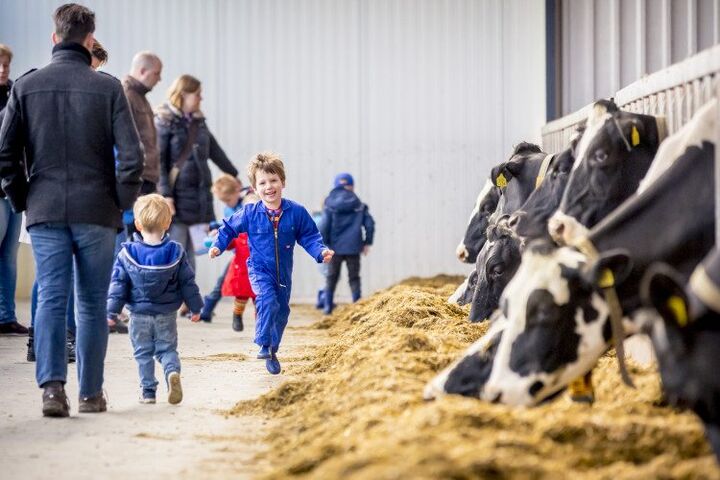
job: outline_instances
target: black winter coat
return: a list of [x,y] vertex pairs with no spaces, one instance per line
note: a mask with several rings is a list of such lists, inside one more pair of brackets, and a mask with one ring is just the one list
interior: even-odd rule
[[121,210],[131,208],[140,188],[143,165],[143,152],[120,81],[109,75],[93,71],[90,66],[90,54],[81,44],[64,42],[53,47],[51,64],[18,78],[13,86],[0,131],[0,175],[3,189],[16,213],[27,209],[27,225],[51,222],[68,224],[84,223],[121,228]]
[[[155,121],[158,137],[158,147],[160,154],[160,180],[158,184],[159,193],[167,197],[173,197],[176,211],[174,221],[190,225],[210,222],[215,218],[211,190],[212,178],[207,159],[212,160],[222,171],[233,176],[239,175],[237,171],[209,130],[203,116],[196,113],[189,122],[183,117],[180,111],[168,104],[163,104],[156,111]],[[190,121],[197,124],[197,134],[192,152],[181,168],[173,189],[169,184],[170,171],[179,159],[187,141]]]

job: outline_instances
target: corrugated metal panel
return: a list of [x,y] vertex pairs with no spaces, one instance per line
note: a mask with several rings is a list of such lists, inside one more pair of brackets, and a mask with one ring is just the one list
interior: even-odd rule
[[615,91],[634,82],[643,76],[658,71],[712,46],[720,43],[720,0],[564,0],[562,4],[562,110],[563,115],[576,111],[594,100],[612,96]]
[[[97,36],[111,53],[107,71],[119,76],[125,73],[134,52],[153,49],[164,61],[163,83],[149,95],[153,104],[161,102],[172,79],[183,73],[193,73],[203,81],[204,111],[217,138],[238,167],[243,169],[251,153],[270,148],[283,154],[288,170],[287,195],[312,209],[318,209],[337,171],[350,171],[356,178],[358,195],[368,204],[377,222],[376,244],[363,264],[364,291],[374,291],[409,275],[429,275],[441,272],[463,273],[470,269],[455,260],[454,251],[484,176],[522,140],[539,141],[539,129],[545,119],[544,1],[473,0],[301,0],[214,0],[114,1],[85,1],[98,16]],[[60,1],[1,0],[0,40],[15,48],[14,73],[47,62],[50,50],[51,12]],[[311,259],[297,251],[294,297],[308,299],[324,283]],[[221,265],[201,260],[197,274],[204,291],[213,283]],[[346,298],[349,289],[343,285],[339,292]]]

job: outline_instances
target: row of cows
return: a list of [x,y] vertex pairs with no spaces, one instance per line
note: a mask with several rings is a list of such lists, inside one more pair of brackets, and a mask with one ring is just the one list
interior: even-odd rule
[[619,110],[612,101],[598,101],[564,152],[547,156],[536,145],[521,143],[507,161],[495,167],[479,196],[457,255],[463,261],[475,264],[475,269],[449,300],[455,303],[471,303],[470,321],[491,321],[488,332],[426,386],[426,400],[445,394],[458,394],[511,405],[534,405],[550,400],[571,386],[575,397],[593,400],[589,374],[601,355],[614,345],[623,379],[632,386],[632,381],[624,368],[622,341],[627,335],[649,334],[657,356],[666,398],[672,403],[693,409],[703,419],[713,451],[720,460],[720,376],[713,370],[720,360],[720,254],[715,246],[715,149],[720,130],[718,101],[713,99],[698,111],[691,121],[675,134],[664,139],[664,123],[654,117]]

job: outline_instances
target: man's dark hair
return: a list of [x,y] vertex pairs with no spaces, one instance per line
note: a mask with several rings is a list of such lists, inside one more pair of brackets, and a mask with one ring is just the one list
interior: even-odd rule
[[53,17],[55,25],[55,34],[63,41],[71,41],[81,43],[89,33],[95,32],[95,13],[81,5],[71,3],[62,5],[55,10]]

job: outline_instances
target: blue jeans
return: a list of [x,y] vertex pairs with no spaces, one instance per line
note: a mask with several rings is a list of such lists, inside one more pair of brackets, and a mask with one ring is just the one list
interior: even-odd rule
[[177,312],[160,315],[149,315],[135,314],[131,312],[129,333],[134,352],[134,356],[138,365],[141,388],[145,391],[155,391],[158,384],[155,375],[155,367],[153,356],[163,366],[165,380],[171,372],[180,372],[180,361],[177,351],[178,338],[177,333]]
[[[69,296],[66,316],[67,320],[67,330],[74,336],[76,335],[75,312],[74,309],[74,293]],[[38,294],[38,284],[36,280],[33,284],[31,295],[31,327],[34,327],[37,308]],[[70,283],[73,283],[72,278]]]
[[22,220],[22,216],[13,212],[8,201],[4,198],[0,198],[0,323],[12,323],[17,321],[15,311],[15,298],[17,275],[17,255],[19,243],[18,242]]
[[194,271],[196,270],[195,255],[189,228],[191,225],[173,221],[170,228],[169,235],[172,240],[181,244],[186,252],[188,261]]
[[222,297],[222,286],[230,266],[232,262],[229,262],[217,280],[214,288],[208,295],[204,297],[204,302],[202,310],[200,313],[200,317],[205,320],[211,320],[214,309],[219,301]]
[[77,319],[76,349],[78,376],[81,397],[91,397],[102,393],[105,354],[107,349],[108,329],[106,318],[106,301],[112,267],[115,229],[91,224],[71,224],[45,223],[31,226],[29,230],[37,269],[38,301],[34,330],[36,358],[36,379],[39,386],[51,381],[65,382],[67,374],[66,341],[66,310],[73,288],[71,282],[74,261],[74,290],[77,302]]

